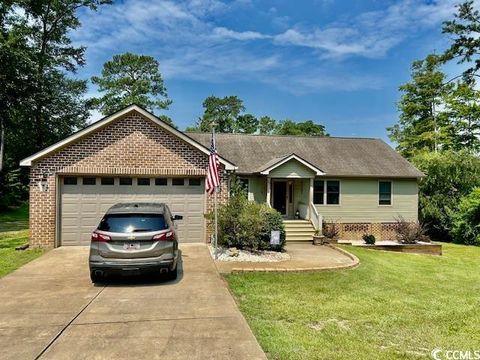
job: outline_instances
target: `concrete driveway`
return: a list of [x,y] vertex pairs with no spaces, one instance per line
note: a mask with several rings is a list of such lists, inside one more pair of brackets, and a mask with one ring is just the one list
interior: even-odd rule
[[182,250],[182,260],[178,279],[174,282],[114,282],[104,286],[90,284],[88,269],[88,249],[83,247],[67,247],[55,249],[0,280],[0,359],[164,359],[262,359],[266,358],[217,271],[205,245],[183,245]]

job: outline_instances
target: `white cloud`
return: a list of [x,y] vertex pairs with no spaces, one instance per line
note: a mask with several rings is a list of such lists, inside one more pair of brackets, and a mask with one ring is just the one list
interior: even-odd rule
[[276,43],[285,46],[295,46],[311,48],[319,52],[322,57],[336,57],[359,56],[370,58],[383,57],[391,49],[422,28],[435,25],[449,17],[453,14],[457,0],[442,0],[426,3],[416,0],[400,0],[383,10],[366,12],[349,19],[339,22],[335,22],[322,27],[315,26],[307,27],[298,25],[274,37]]
[[[288,91],[297,93],[331,89],[353,90],[379,88],[384,84],[377,76],[363,74],[352,74],[350,69],[332,66],[339,59],[356,56],[371,58],[382,57],[391,49],[420,29],[429,26],[439,26],[439,22],[452,15],[454,0],[444,0],[428,3],[418,0],[400,0],[380,11],[367,12],[322,26],[301,24],[289,26],[291,19],[274,8],[268,10],[273,24],[277,18],[282,20],[276,28],[277,33],[270,34],[252,29],[232,29],[222,23],[223,16],[253,9],[251,0],[236,0],[228,2],[217,0],[125,0],[110,6],[104,6],[96,13],[84,12],[81,18],[83,26],[71,35],[76,43],[88,46],[88,73],[98,74],[103,63],[114,54],[129,51],[153,55],[159,60],[162,73],[166,79],[186,79],[216,82],[248,79],[276,85]],[[313,56],[298,57],[297,47],[311,49]],[[328,67],[331,72],[317,71]]]
[[213,30],[213,37],[220,39],[224,39],[243,40],[243,41],[247,40],[251,40],[266,39],[271,36],[262,34],[258,32],[252,31],[237,32],[224,27],[215,27]]

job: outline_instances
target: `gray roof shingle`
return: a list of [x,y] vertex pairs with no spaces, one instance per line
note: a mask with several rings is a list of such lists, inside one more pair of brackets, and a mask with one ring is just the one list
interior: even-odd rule
[[[219,155],[232,162],[238,167],[237,172],[241,174],[256,173],[274,160],[291,154],[295,154],[323,171],[327,176],[364,177],[387,177],[418,178],[425,175],[417,169],[388,145],[380,139],[362,138],[289,136],[253,135],[239,134],[216,134],[217,148]],[[187,133],[187,135],[205,146],[209,148],[211,133]]]

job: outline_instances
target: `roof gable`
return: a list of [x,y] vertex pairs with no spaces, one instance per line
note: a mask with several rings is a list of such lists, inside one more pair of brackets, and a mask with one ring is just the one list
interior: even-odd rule
[[[153,114],[135,104],[127,107],[94,123],[87,127],[52,145],[24,159],[20,163],[21,166],[31,166],[34,161],[41,159],[55,152],[56,151],[74,143],[87,136],[107,126],[123,116],[124,116],[133,111],[137,112],[145,118],[151,121],[166,131],[177,137],[206,154],[209,155],[210,151],[208,147],[193,139],[182,132],[167,124],[158,118]],[[235,170],[236,166],[231,162],[220,156],[219,160],[224,165],[226,170]]]
[[284,157],[275,158],[268,162],[265,166],[260,169],[260,174],[265,175],[269,175],[271,171],[272,171],[280,167],[293,160],[301,164],[305,167],[311,170],[316,176],[325,175],[324,172],[308,162],[295,154],[291,154]]

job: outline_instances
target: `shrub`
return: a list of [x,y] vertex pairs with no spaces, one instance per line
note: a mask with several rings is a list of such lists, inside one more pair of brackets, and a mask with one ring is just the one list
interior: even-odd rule
[[[275,210],[270,208],[265,204],[260,204],[253,202],[249,202],[244,194],[240,193],[236,193],[231,195],[226,205],[220,205],[218,211],[218,244],[222,246],[231,247],[236,247],[241,249],[262,250],[269,249],[278,251],[282,250],[285,244],[285,233],[282,216]],[[271,230],[280,230],[280,244],[274,246],[270,245]],[[209,214],[208,219],[213,220],[213,214]]]
[[327,238],[332,240],[336,240],[339,238],[339,234],[340,230],[338,224],[335,222],[331,222],[325,221],[323,224],[323,235]]
[[420,241],[426,242],[430,241],[429,237],[426,234],[426,230],[424,225],[417,222],[409,222],[405,221],[402,217],[396,218],[396,231],[397,241],[404,244],[414,244]]
[[457,209],[461,199],[472,191],[473,188],[480,186],[480,158],[467,152],[459,152],[445,151],[437,153],[423,153],[415,156],[412,160],[415,165],[427,175],[419,184],[419,209],[420,221],[427,225],[427,229],[428,233],[433,239],[441,241],[451,241],[451,231],[453,224],[453,216]]
[[362,237],[362,238],[366,244],[373,245],[375,244],[376,240],[375,236],[372,234],[364,234]]
[[462,198],[458,208],[458,212],[454,215],[452,232],[452,237],[455,243],[480,246],[480,188],[475,188],[470,194]]

